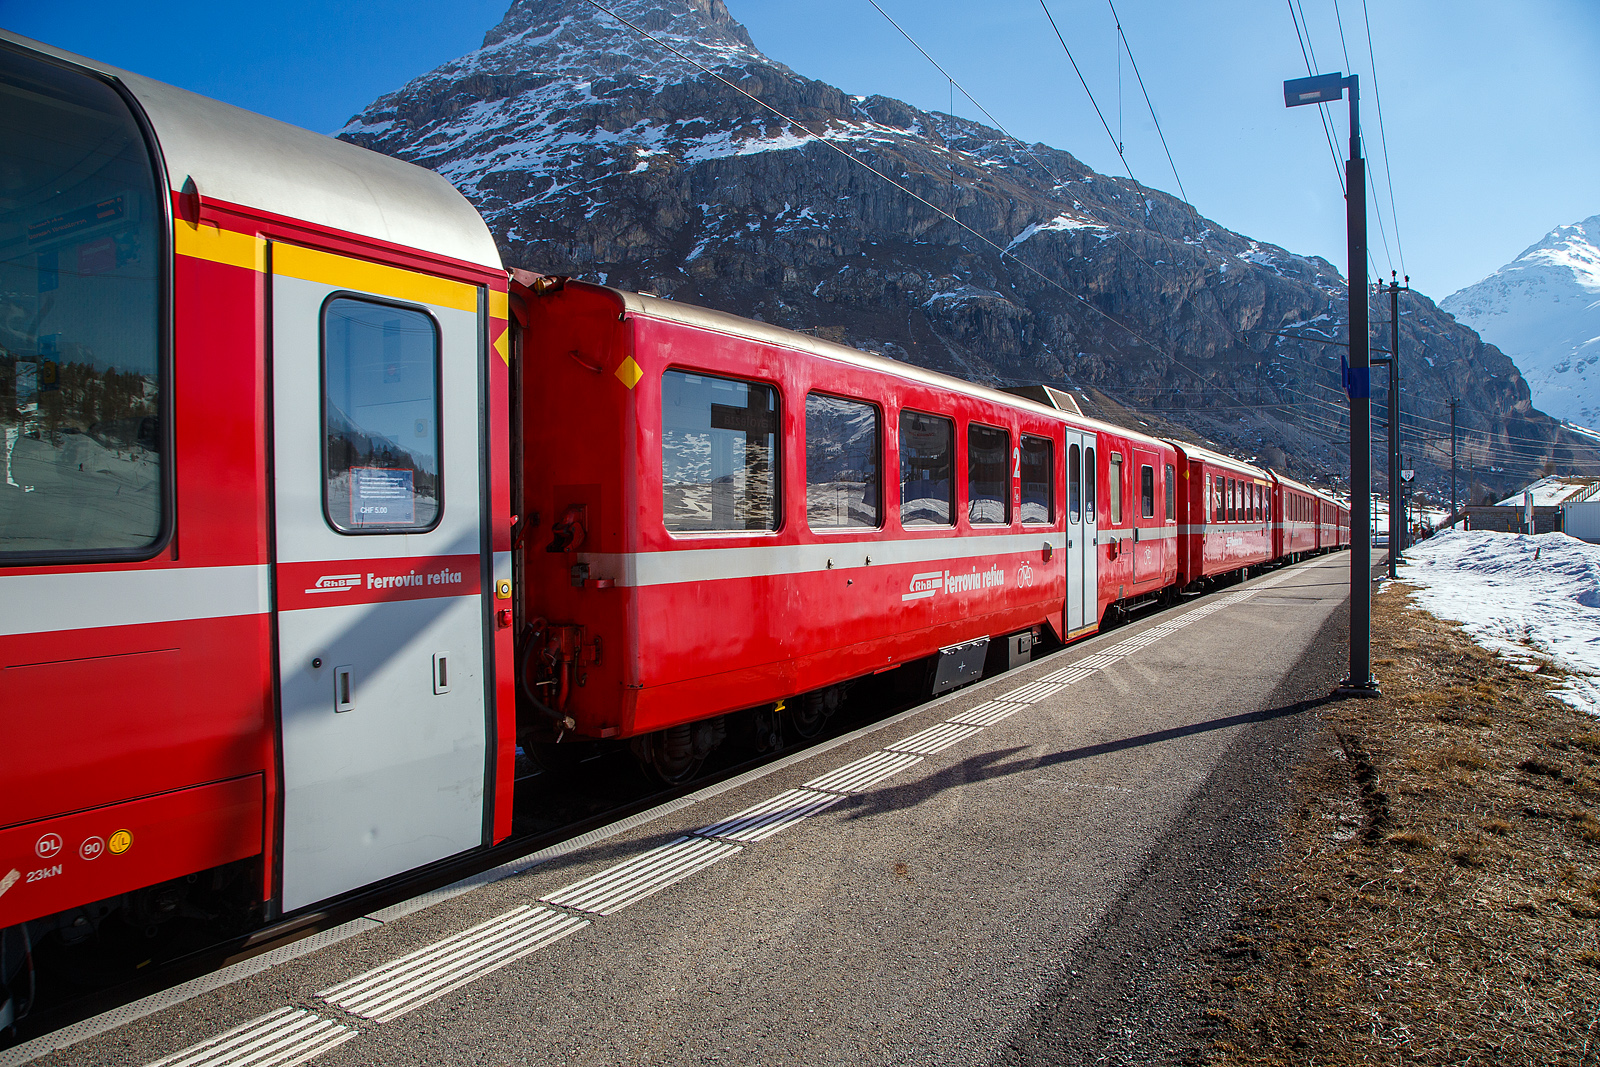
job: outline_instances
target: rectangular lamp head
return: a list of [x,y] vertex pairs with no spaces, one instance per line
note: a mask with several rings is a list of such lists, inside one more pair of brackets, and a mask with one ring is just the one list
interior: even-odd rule
[[1284,91],[1286,107],[1328,102],[1343,99],[1344,78],[1341,71],[1317,76],[1284,81]]

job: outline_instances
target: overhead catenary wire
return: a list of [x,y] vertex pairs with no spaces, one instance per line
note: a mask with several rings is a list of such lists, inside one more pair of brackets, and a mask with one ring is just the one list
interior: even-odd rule
[[1123,30],[1120,18],[1113,4],[1108,0],[1116,25],[1116,30],[1123,49],[1127,52],[1129,60],[1145,100],[1170,165],[1184,203],[1190,203],[1160,123],[1136,62]]
[[1380,131],[1380,143],[1383,153],[1387,187],[1389,193],[1391,217],[1394,225],[1396,248],[1402,272],[1409,279],[1409,273],[1405,266],[1397,210],[1395,204],[1394,186],[1385,129],[1371,28],[1367,5],[1367,0],[1362,0],[1363,14],[1369,50],[1369,59],[1372,71],[1374,99]]
[[1058,40],[1090,100],[1130,179],[1134,178],[1127,163],[1122,146],[1111,130],[1098,103],[1088,85],[1050,11],[1044,0],[1038,0]]
[[[1387,262],[1393,274],[1394,257],[1390,249],[1386,228],[1375,182],[1370,181],[1366,183],[1374,217],[1377,222]],[[1338,0],[1332,0],[1346,69],[1351,71],[1355,69],[1349,55]],[[1365,149],[1363,137],[1363,151]]]

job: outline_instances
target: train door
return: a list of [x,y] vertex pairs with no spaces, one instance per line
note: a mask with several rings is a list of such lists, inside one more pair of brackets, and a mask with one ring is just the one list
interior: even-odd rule
[[1098,617],[1096,482],[1095,473],[1095,435],[1068,431],[1065,435],[1067,463],[1068,503],[1067,613],[1069,635],[1096,624]]
[[1134,582],[1140,582],[1162,578],[1165,567],[1165,516],[1160,513],[1161,506],[1158,497],[1158,482],[1159,458],[1157,453],[1136,447],[1133,451],[1134,504]]
[[283,787],[281,904],[287,912],[477,846],[485,840],[488,730],[485,692],[484,517],[479,290],[473,286],[276,242],[270,246],[272,297],[272,406],[275,560]]

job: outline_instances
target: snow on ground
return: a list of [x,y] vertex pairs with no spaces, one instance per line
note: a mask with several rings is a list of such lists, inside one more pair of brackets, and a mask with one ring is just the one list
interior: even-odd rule
[[1545,657],[1573,674],[1553,695],[1578,708],[1600,717],[1600,548],[1559,532],[1534,536],[1486,531],[1445,530],[1408,549],[1398,580],[1420,588],[1413,598],[1419,606],[1441,618],[1460,622],[1481,645],[1523,662]]

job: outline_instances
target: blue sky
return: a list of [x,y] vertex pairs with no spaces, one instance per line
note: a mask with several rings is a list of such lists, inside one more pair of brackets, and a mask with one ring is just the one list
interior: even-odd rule
[[[1600,97],[1600,5],[1590,0],[1367,0],[1405,265],[1415,286],[1437,300],[1495,270],[1553,227],[1600,213],[1600,142],[1593,110]],[[478,45],[508,0],[371,0],[357,5],[285,1],[251,6],[168,0],[155,18],[145,5],[87,0],[0,0],[0,26],[315,130],[332,131],[377,96]],[[1284,109],[1280,82],[1307,73],[1287,0],[1119,0],[1117,10],[1191,202],[1201,213],[1234,230],[1345,266],[1344,208],[1335,167],[1315,108]],[[1013,135],[1067,149],[1103,173],[1126,172],[1036,0],[878,0]],[[931,109],[950,109],[951,85],[865,0],[725,0],[761,49],[798,72],[856,93],[882,93]],[[1125,54],[1119,83],[1116,29],[1106,0],[1046,0],[1138,180],[1176,194],[1175,182]],[[1305,14],[1319,70],[1355,70],[1363,75],[1363,127],[1390,248],[1386,254],[1375,217],[1369,225],[1375,265],[1383,275],[1400,265],[1381,150],[1362,0],[1292,0]],[[982,120],[975,106],[957,92],[955,112]],[[1341,153],[1345,119],[1342,105],[1334,118]]]

